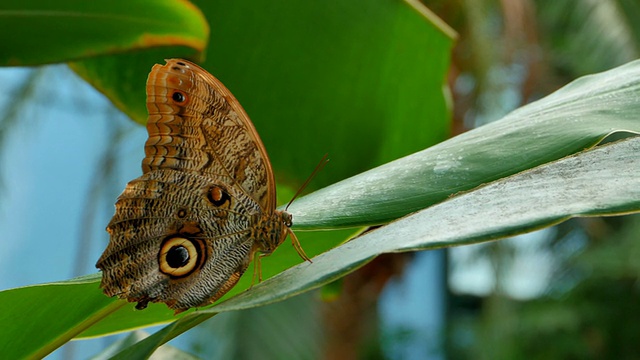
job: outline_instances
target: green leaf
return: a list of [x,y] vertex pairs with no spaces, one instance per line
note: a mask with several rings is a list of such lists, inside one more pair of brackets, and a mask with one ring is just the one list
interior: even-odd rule
[[109,1],[85,1],[63,0],[56,1],[34,0],[32,1],[4,1],[0,7],[0,65],[21,66],[70,61],[83,58],[162,46],[181,46],[202,51],[207,45],[209,27],[201,11],[186,0],[163,0],[151,2],[145,0]]
[[[411,6],[401,1],[377,0],[364,3],[334,0],[320,2],[238,0],[234,1],[195,1],[212,24],[212,39],[206,52],[208,56],[200,65],[222,81],[242,104],[254,123],[266,147],[279,184],[298,188],[326,152],[332,161],[314,180],[310,186],[318,188],[441,141],[449,136],[450,122],[449,108],[443,87],[448,69],[453,34],[445,25],[425,20],[426,9],[420,5]],[[156,54],[138,53],[84,61],[72,67],[108,97],[121,109],[139,123],[146,123],[144,84],[152,63],[163,63],[166,58],[186,56],[174,49],[159,49]]]
[[103,296],[85,296],[97,292],[96,276],[89,276],[64,282],[30,286],[0,291],[0,306],[5,310],[0,313],[0,321],[3,325],[2,330],[3,338],[0,342],[0,354],[7,358],[41,358],[65,343],[70,339],[114,311],[121,304],[117,304],[112,300]]
[[315,257],[313,264],[304,263],[286,271],[225,302],[207,309],[189,314],[114,357],[116,359],[143,358],[150,356],[154,349],[219,312],[239,310],[264,305],[285,299],[336,280],[383,253],[424,250],[498,239],[552,225],[575,216],[594,216],[622,214],[640,211],[640,156],[640,136],[600,147],[499,180],[469,192],[461,194],[441,203],[396,221],[352,240],[346,244]]
[[636,61],[612,70],[578,79],[549,96],[516,110],[500,120],[463,134],[422,151],[327,187],[295,202],[289,209],[295,216],[296,226],[305,229],[332,228],[384,223],[444,200],[452,194],[469,190],[483,184],[563,157],[594,145],[611,133],[622,131],[640,133],[640,62]]

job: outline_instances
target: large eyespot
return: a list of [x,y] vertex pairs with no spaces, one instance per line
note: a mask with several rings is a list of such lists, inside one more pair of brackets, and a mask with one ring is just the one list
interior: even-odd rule
[[215,206],[218,207],[229,207],[231,203],[231,198],[228,192],[224,189],[218,186],[214,186],[209,189],[207,196],[208,200]]
[[204,255],[199,243],[196,243],[192,240],[182,237],[172,237],[166,239],[162,244],[158,257],[161,272],[175,278],[186,276],[195,270],[202,261]]

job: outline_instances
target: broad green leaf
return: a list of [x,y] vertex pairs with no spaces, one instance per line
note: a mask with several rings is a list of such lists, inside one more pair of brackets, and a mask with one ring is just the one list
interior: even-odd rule
[[[58,62],[63,62],[102,55],[127,52],[153,47],[180,46],[201,51],[207,46],[209,27],[201,11],[186,0],[163,0],[151,2],[143,0],[91,1],[63,0],[51,1],[41,0],[7,1],[0,3],[0,65],[24,66]],[[193,50],[188,53],[196,54]]]
[[[321,187],[385,162],[415,152],[449,137],[450,116],[444,88],[452,43],[452,32],[444,25],[425,18],[423,6],[392,0],[357,2],[334,0],[320,2],[238,0],[231,1],[194,1],[211,22],[212,34],[206,58],[200,65],[222,81],[242,104],[254,123],[267,149],[279,184],[298,188],[324,154],[328,153],[331,161],[312,183],[311,187]],[[185,56],[171,49],[160,49],[155,53],[137,53],[89,60],[74,64],[73,68],[140,124],[146,123],[145,79],[153,63],[164,63],[164,59]]]
[[144,358],[152,354],[154,349],[219,312],[245,309],[280,301],[338,279],[383,253],[423,250],[494,240],[550,226],[576,216],[595,216],[623,214],[640,211],[640,144],[640,136],[595,148],[491,183],[455,197],[379,228],[314,258],[314,264],[300,264],[225,302],[207,309],[189,314],[114,357],[118,359]]
[[640,61],[635,61],[612,70],[578,79],[549,96],[514,111],[502,119],[468,132],[420,152],[324,188],[297,201],[289,208],[299,228],[318,229],[384,223],[444,200],[452,194],[555,160],[592,146],[609,134],[619,131],[640,132]]
[[63,282],[24,287],[0,291],[0,304],[3,310],[0,314],[0,320],[2,336],[0,343],[0,352],[3,358],[19,359],[24,358],[41,358],[65,343],[84,330],[122,306],[105,297],[86,295],[96,293],[96,275]]

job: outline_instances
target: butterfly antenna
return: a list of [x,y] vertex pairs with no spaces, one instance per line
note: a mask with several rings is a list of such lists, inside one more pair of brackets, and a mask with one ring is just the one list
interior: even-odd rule
[[302,192],[308,185],[311,181],[324,167],[329,160],[328,158],[328,154],[324,154],[324,155],[311,174],[297,191],[285,208],[285,212],[288,208],[293,202]]

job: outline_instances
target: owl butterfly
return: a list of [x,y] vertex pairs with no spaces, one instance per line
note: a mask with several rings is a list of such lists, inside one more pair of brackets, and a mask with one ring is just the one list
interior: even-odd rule
[[292,217],[288,212],[276,210],[276,191],[273,172],[265,149],[252,123],[239,103],[220,81],[199,66],[185,60],[171,59],[164,65],[154,65],[147,79],[148,139],[145,145],[145,157],[142,162],[143,176],[129,182],[117,201],[115,214],[107,227],[110,238],[109,244],[95,266],[103,272],[101,286],[105,294],[137,302],[136,309],[144,309],[149,302],[162,302],[177,312],[213,303],[233,287],[255,257],[258,273],[260,257],[271,253],[290,235],[295,248],[303,259],[309,260],[291,229]]

